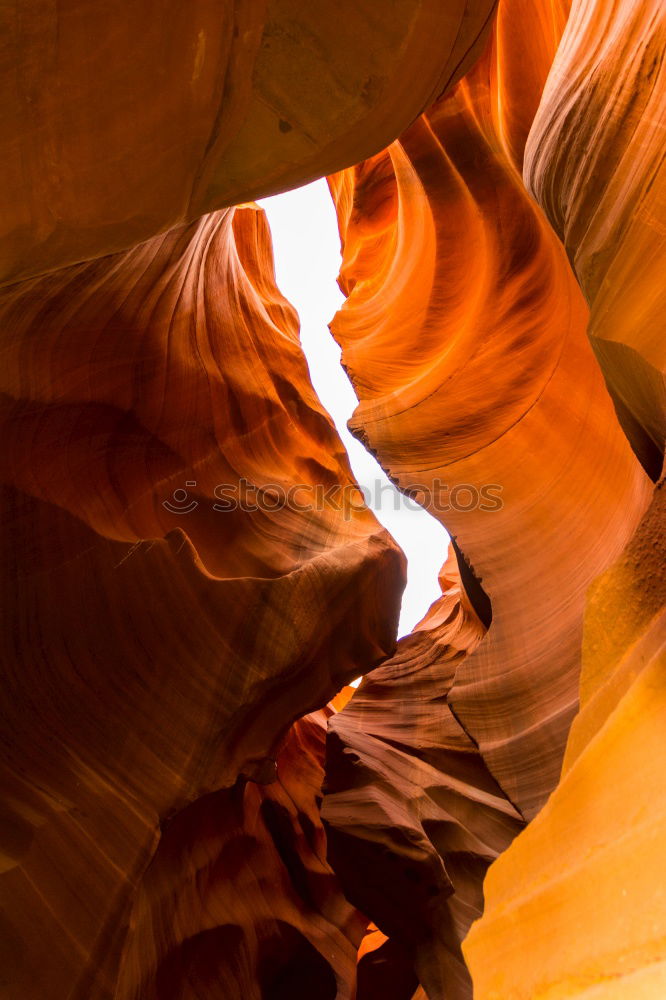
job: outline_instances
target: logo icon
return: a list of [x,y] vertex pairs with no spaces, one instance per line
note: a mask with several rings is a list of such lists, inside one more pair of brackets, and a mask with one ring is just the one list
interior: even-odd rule
[[[174,514],[185,514],[190,513],[198,507],[198,502],[193,499],[189,500],[187,489],[181,488],[177,488],[173,493],[171,499],[163,501],[163,505],[165,509]],[[196,481],[186,481],[185,486],[191,488],[197,485]]]

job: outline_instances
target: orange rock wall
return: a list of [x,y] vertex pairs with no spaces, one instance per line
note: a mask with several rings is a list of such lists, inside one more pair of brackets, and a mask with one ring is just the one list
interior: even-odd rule
[[662,487],[623,556],[590,588],[586,613],[580,712],[572,727],[561,781],[544,809],[491,869],[484,887],[486,911],[465,942],[464,950],[474,981],[474,996],[482,1000],[553,1000],[566,997],[574,1000],[660,1000],[666,986],[666,888],[663,871],[663,849],[666,838],[666,801],[663,794],[664,734],[666,727],[666,587],[664,583],[664,492]]
[[[638,529],[618,559],[588,588],[582,649],[581,708],[570,730],[561,780],[544,809],[491,869],[485,884],[486,910],[463,946],[479,1000],[658,1000],[666,994],[666,887],[662,850],[666,837],[666,803],[663,795],[666,655],[664,501],[662,481]],[[562,236],[591,308],[589,335],[624,428],[642,462],[655,479],[663,469],[663,336],[664,188],[662,123],[666,106],[664,83],[664,16],[660,5],[576,1],[527,146],[524,174]]]
[[390,939],[378,952],[387,971],[382,994],[365,985],[359,964],[359,1000],[385,995],[392,1000],[409,1000],[419,980],[430,997],[457,1000],[471,997],[471,983],[459,944],[483,909],[482,881],[490,863],[507,847],[525,823],[492,778],[478,750],[448,705],[448,693],[461,662],[477,645],[485,632],[463,593],[453,552],[441,576],[443,595],[412,634],[401,639],[395,654],[365,678],[351,702],[329,722],[326,761],[326,783],[322,814],[328,834],[329,858],[348,898],[366,912]]
[[0,243],[0,283],[122,250],[212,210],[288,188],[349,165],[383,147],[470,66],[482,48],[496,0],[407,0],[379,6],[371,0],[318,0],[305,5],[295,0],[202,0],[135,3],[129,8],[96,0],[84,4],[66,0],[56,5],[35,2],[19,8],[6,7],[0,17],[5,45],[2,76],[6,112],[0,127],[0,204],[4,236]]
[[666,106],[666,10],[660,0],[636,3],[625,0],[574,0],[568,24],[552,67],[526,149],[525,180],[562,238],[591,310],[588,334],[623,426],[639,457],[655,480],[661,471],[666,433],[666,413],[664,312],[666,303],[663,275],[665,267],[666,168],[664,161],[664,114]]
[[[352,425],[401,487],[424,495],[424,506],[445,523],[490,600],[493,620],[486,639],[458,667],[447,699],[506,795],[529,820],[557,783],[569,725],[576,710],[585,591],[592,580],[620,554],[649,502],[650,485],[622,434],[585,332],[589,313],[558,238],[524,187],[517,169],[527,113],[537,105],[537,94],[528,92],[523,112],[514,61],[538,38],[537,52],[555,48],[551,12],[508,3],[482,59],[450,95],[443,97],[384,153],[330,179],[344,244],[341,285],[349,298],[331,326],[360,399]],[[472,485],[479,497],[489,484],[501,489],[501,509],[441,509],[459,484]],[[532,87],[538,90],[539,73],[531,66]],[[549,68],[545,58],[539,65],[542,82]]]
[[329,1000],[354,997],[357,951],[368,921],[346,901],[326,860],[326,840],[319,816],[318,801],[321,789],[327,712],[321,710],[294,723],[277,757],[277,781],[264,786],[241,780],[234,787],[203,796],[170,819],[136,893],[115,996],[119,1000],[159,1000],[163,998],[234,997],[260,1000],[266,996],[310,996]]
[[5,288],[0,297],[2,331],[3,536],[4,680],[1,693],[3,817],[0,839],[4,990],[11,1000],[60,996],[86,1000],[113,996],[135,893],[160,840],[161,825],[178,810],[207,810],[195,800],[235,786],[240,773],[264,782],[274,776],[275,747],[293,720],[327,701],[347,682],[393,652],[404,557],[368,511],[344,508],[334,499],[318,511],[214,509],[217,485],[238,487],[242,478],[275,494],[295,484],[324,484],[339,491],[353,483],[342,445],[313,392],[298,340],[296,315],[275,288],[268,230],[261,210],[250,207],[217,213],[120,254]]
[[[64,0],[56,5],[29,2],[3,11],[5,111],[0,127],[0,383],[3,646],[0,715],[0,994],[11,1000],[471,1000],[662,1000],[666,992],[663,765],[664,683],[663,489],[652,488],[663,469],[664,12],[657,0],[465,0],[298,4],[293,0],[208,0],[126,8]],[[245,199],[285,189],[329,172],[344,246],[340,284],[348,299],[331,326],[360,399],[352,427],[401,488],[413,494],[453,534],[439,598],[412,634],[394,643],[405,559],[358,497],[344,450],[310,383],[294,311],[275,287],[270,237],[262,211]],[[346,683],[367,675],[351,702]]]

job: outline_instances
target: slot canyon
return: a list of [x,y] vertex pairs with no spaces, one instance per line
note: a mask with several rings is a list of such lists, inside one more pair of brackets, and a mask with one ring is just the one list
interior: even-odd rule
[[[0,1000],[666,1000],[666,610],[663,465],[666,425],[666,8],[661,0],[143,0],[24,0],[3,4],[0,281],[3,647],[0,722]],[[437,552],[438,596],[411,630],[397,638],[408,561],[358,485],[345,444],[311,379],[296,310],[280,289],[269,221],[260,201],[324,178],[339,233],[341,306],[327,319],[357,401],[348,427],[398,490],[451,537]]]

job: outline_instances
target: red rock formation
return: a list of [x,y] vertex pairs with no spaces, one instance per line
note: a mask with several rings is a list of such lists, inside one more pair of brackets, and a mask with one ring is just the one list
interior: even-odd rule
[[277,757],[277,781],[264,786],[242,780],[233,788],[211,793],[188,806],[167,822],[159,846],[136,892],[131,924],[115,996],[118,1000],[148,1000],[210,998],[314,997],[331,1000],[354,997],[357,950],[368,921],[346,902],[325,859],[326,840],[319,816],[318,799],[320,795],[327,712],[318,712],[295,723]]
[[329,856],[347,894],[390,938],[375,956],[383,958],[385,985],[379,990],[369,972],[366,986],[359,972],[359,1000],[389,996],[395,1000],[410,1000],[419,980],[431,998],[470,998],[470,981],[459,947],[472,922],[483,910],[482,881],[488,866],[508,845],[523,825],[520,815],[501,792],[475,746],[452,712],[446,698],[460,663],[485,633],[462,591],[453,553],[441,577],[443,596],[412,634],[400,640],[395,655],[366,677],[350,704],[329,722],[325,795],[322,813],[328,830]]
[[623,426],[643,464],[655,479],[660,475],[666,435],[666,339],[664,333],[666,247],[665,235],[666,175],[663,128],[666,105],[666,9],[660,0],[633,3],[628,0],[574,0],[567,27],[554,62],[526,150],[525,177],[528,185],[543,206],[564,243],[591,309],[589,336]]
[[[637,531],[614,565],[593,582],[587,594],[582,652],[581,707],[571,729],[560,783],[541,813],[490,871],[485,884],[486,911],[463,946],[478,1000],[525,1000],[565,998],[569,1000],[659,1000],[666,992],[666,883],[663,872],[666,808],[663,786],[666,715],[666,603],[663,482]],[[528,143],[525,176],[562,236],[591,308],[589,334],[624,429],[646,468],[656,477],[662,469],[664,437],[663,346],[664,179],[661,119],[664,111],[664,15],[661,5],[576,1]]]
[[472,63],[480,51],[496,0],[407,0],[379,7],[371,0],[317,1],[305,4],[290,0],[195,0],[191,2],[135,3],[129,8],[96,0],[83,4],[66,0],[54,5],[33,3],[3,10],[5,116],[0,133],[0,208],[4,222],[0,256],[0,280],[9,280],[118,251],[214,209],[291,187],[351,164],[381,149]]
[[[0,717],[0,990],[3,1000],[442,1000],[470,1000],[488,1000],[661,1000],[666,991],[663,748],[666,721],[663,496],[650,482],[662,472],[665,418],[662,342],[664,15],[658,0],[572,0],[502,0],[491,31],[495,0],[402,0],[394,4],[207,0],[121,8],[65,0],[5,10],[0,271],[4,646]],[[345,247],[340,282],[349,299],[332,326],[361,401],[352,425],[401,488],[414,494],[454,535],[439,602],[394,649],[404,559],[358,498],[342,445],[310,385],[294,312],[275,287],[269,233],[257,206],[221,207],[342,169],[330,179]],[[340,688],[328,738],[326,792],[320,817],[325,705]],[[366,680],[351,702],[346,682],[363,672]]]
[[[261,211],[251,207],[218,213],[121,254],[11,286],[2,293],[3,561],[3,601],[8,623],[4,633],[2,705],[3,869],[0,890],[5,908],[3,974],[7,1000],[65,996],[85,1000],[112,996],[136,887],[159,842],[160,823],[201,796],[235,785],[240,772],[267,781],[277,740],[295,718],[327,701],[341,686],[393,651],[402,577],[402,556],[368,511],[341,505],[341,491],[353,483],[340,441],[314,395],[297,338],[296,316],[274,287],[268,230]],[[237,488],[241,479],[265,488],[264,509],[295,483],[335,487],[335,495],[318,510],[214,510],[219,483]],[[297,495],[301,505],[317,501],[305,491]],[[187,486],[189,510],[177,491]]]
[[491,870],[485,884],[486,914],[473,929],[463,948],[474,978],[474,996],[480,1000],[526,1000],[565,997],[571,1000],[660,1000],[666,987],[666,886],[662,854],[666,837],[666,798],[663,793],[666,717],[666,602],[664,516],[664,490],[660,489],[634,538],[615,565],[595,582],[588,593],[581,690],[581,710],[572,727],[561,782],[543,810]]
[[[384,153],[331,179],[344,245],[341,286],[350,296],[331,326],[360,399],[352,425],[402,488],[416,491],[454,537],[492,604],[492,624],[485,640],[457,668],[447,699],[502,789],[527,819],[534,815],[557,781],[569,725],[576,710],[584,596],[588,584],[621,553],[649,500],[649,486],[618,425],[586,335],[587,310],[559,240],[528,194],[514,165],[525,128],[515,84],[504,111],[502,81],[514,79],[520,41],[503,47],[501,33],[466,79],[425,114]],[[529,47],[547,20],[539,11],[518,5],[520,38]],[[490,483],[501,497],[501,510],[483,494]],[[513,7],[507,3],[505,27]]]

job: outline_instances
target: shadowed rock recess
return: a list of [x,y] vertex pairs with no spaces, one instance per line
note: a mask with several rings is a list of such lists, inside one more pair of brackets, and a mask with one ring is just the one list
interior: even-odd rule
[[[28,1],[2,9],[4,110],[0,123],[0,380],[3,650],[0,695],[0,998],[12,1000],[661,1000],[666,996],[666,636],[663,497],[666,226],[666,8],[657,0],[340,0],[203,0],[121,4]],[[311,385],[295,311],[276,288],[270,230],[254,199],[327,175],[343,244],[339,284],[347,300],[330,324],[359,401],[350,426],[395,482],[444,524],[453,542],[441,555],[441,595],[412,633],[396,641],[405,557],[359,496],[342,443]]]

